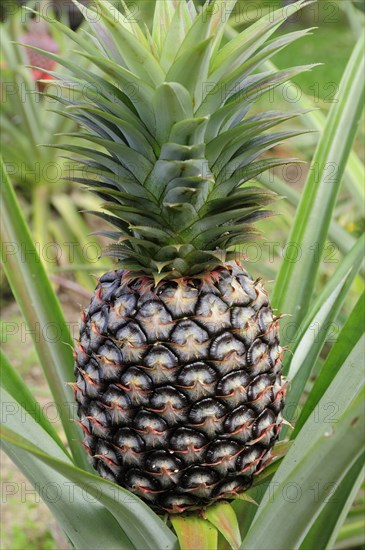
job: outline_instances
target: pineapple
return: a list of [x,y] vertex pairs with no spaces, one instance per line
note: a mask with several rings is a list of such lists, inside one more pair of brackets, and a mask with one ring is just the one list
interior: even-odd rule
[[262,208],[274,199],[274,194],[248,184],[261,172],[290,161],[259,156],[279,142],[300,132],[265,132],[294,115],[281,112],[249,113],[251,106],[260,95],[310,67],[295,67],[275,73],[259,71],[262,62],[309,31],[299,31],[271,38],[287,17],[306,3],[297,1],[289,12],[281,9],[268,15],[227,42],[226,23],[237,2],[216,0],[197,11],[192,1],[156,1],[152,32],[136,22],[126,6],[124,16],[105,0],[97,0],[89,10],[78,4],[90,26],[93,38],[62,28],[79,45],[79,53],[98,68],[94,71],[53,56],[73,74],[73,90],[89,89],[80,99],[58,99],[67,105],[64,114],[80,123],[85,130],[76,136],[86,141],[86,147],[70,143],[63,148],[83,156],[79,159],[81,174],[75,180],[91,188],[104,201],[101,211],[94,213],[115,227],[102,233],[115,241],[106,252],[118,261],[117,269],[100,277],[89,307],[83,312],[80,336],[75,349],[75,390],[79,419],[84,435],[83,444],[99,474],[137,494],[158,512],[174,513],[201,509],[221,499],[231,499],[251,485],[253,479],[267,464],[280,431],[286,386],[281,375],[283,353],[278,336],[279,316],[274,314],[262,282],[251,278],[240,259],[240,245],[257,234],[251,224],[271,213]]

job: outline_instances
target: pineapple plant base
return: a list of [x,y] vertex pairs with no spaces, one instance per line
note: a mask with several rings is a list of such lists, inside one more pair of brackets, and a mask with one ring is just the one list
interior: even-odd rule
[[231,498],[250,486],[253,475],[259,473],[270,459],[270,452],[279,433],[284,399],[284,388],[281,376],[282,354],[278,338],[278,319],[273,316],[267,295],[259,281],[253,281],[239,264],[232,263],[200,276],[160,282],[157,286],[149,277],[135,278],[131,272],[115,271],[102,276],[89,307],[84,313],[79,343],[76,353],[76,383],[74,387],[79,409],[80,423],[85,434],[83,444],[100,475],[127,488],[151,504],[156,510],[174,513],[204,507],[222,498]]
[[[267,463],[281,426],[285,389],[281,374],[282,350],[279,345],[278,324],[260,281],[253,281],[238,261],[237,248],[256,234],[251,224],[271,213],[262,208],[276,197],[272,192],[245,184],[266,170],[292,161],[285,159],[255,159],[282,140],[303,133],[299,131],[266,132],[296,115],[275,111],[248,115],[252,103],[266,91],[311,67],[295,67],[274,73],[257,72],[261,63],[309,31],[297,31],[278,38],[270,38],[288,16],[286,9],[271,13],[225,45],[223,30],[236,1],[206,3],[199,13],[192,2],[156,2],[152,33],[121,13],[105,0],[93,3],[99,17],[76,1],[90,25],[95,41],[60,26],[77,44],[81,54],[99,68],[96,74],[56,55],[47,54],[70,71],[73,91],[81,90],[80,99],[55,98],[67,107],[62,114],[77,121],[84,129],[75,135],[88,144],[84,147],[70,143],[61,147],[80,155],[81,176],[74,179],[92,189],[104,202],[97,215],[115,227],[102,233],[116,241],[106,252],[119,261],[121,269],[104,275],[84,316],[77,350],[74,388],[84,435],[83,443],[100,475],[129,489],[159,511],[176,512],[201,509],[222,498],[231,498],[249,487],[253,478]],[[290,13],[306,4],[299,0]],[[85,84],[96,86],[83,95]]]

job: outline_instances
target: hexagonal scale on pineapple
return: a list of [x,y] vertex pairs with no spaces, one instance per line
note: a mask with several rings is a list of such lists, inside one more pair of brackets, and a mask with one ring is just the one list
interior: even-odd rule
[[232,278],[232,277],[228,275],[221,278],[218,285],[221,292],[221,299],[230,306],[235,305],[248,305],[257,297],[253,286],[253,282],[245,276]]
[[273,388],[274,399],[270,404],[270,408],[277,414],[284,408],[285,402],[285,397],[287,388],[287,384],[283,384],[280,375],[276,376]]
[[190,315],[194,313],[198,297],[198,290],[183,282],[169,282],[161,287],[158,292],[158,295],[169,311],[174,318],[178,318],[182,316]]
[[134,322],[129,322],[117,332],[116,336],[118,348],[122,356],[123,362],[134,363],[138,362],[142,357],[146,349],[146,337],[139,325]]
[[271,308],[265,308],[267,307],[261,309],[258,315],[258,320],[260,328],[261,333],[260,337],[267,343],[272,345],[278,341],[278,323],[279,319],[274,319]]
[[219,480],[219,476],[213,469],[202,466],[190,466],[183,474],[180,481],[180,485],[183,490],[201,498],[209,498],[212,490]]
[[117,456],[113,448],[107,443],[100,438],[97,444],[94,457],[102,461],[112,472],[117,478],[121,474],[122,468]]
[[266,332],[262,335],[262,339],[270,345],[273,345],[278,342],[279,338],[279,319],[277,319],[273,321],[273,322],[268,328]]
[[156,389],[150,400],[150,410],[158,413],[170,424],[174,424],[185,416],[186,410],[188,406],[188,401],[185,395],[172,386],[163,386]]
[[133,422],[134,428],[142,437],[147,447],[163,446],[166,444],[169,426],[166,421],[157,414],[153,412],[144,410],[139,410],[136,415]]
[[210,437],[222,430],[223,424],[223,419],[227,413],[225,405],[217,400],[212,398],[206,398],[194,404],[190,410],[188,417],[189,422],[194,426],[198,427],[202,431]]
[[99,371],[96,361],[91,360],[86,366],[85,370],[80,369],[77,375],[76,379],[77,387],[81,390],[82,394],[90,399],[97,399],[100,395],[100,391],[103,386],[100,382]]
[[127,427],[119,429],[113,437],[113,444],[118,454],[120,453],[123,464],[140,464],[146,447],[145,443],[142,437],[132,429]]
[[76,422],[82,427],[84,437],[83,438],[82,444],[85,449],[90,456],[94,455],[96,443],[96,438],[92,434],[92,429],[90,419],[84,415],[80,415],[80,420]]
[[262,307],[264,308],[261,308],[258,314],[258,322],[261,333],[261,334],[265,334],[265,333],[273,322],[273,314],[271,308],[266,307]]
[[96,357],[99,365],[100,371],[100,377],[106,381],[111,380],[116,380],[120,375],[125,367],[123,363],[122,355],[117,346],[110,340],[106,340],[103,344],[98,350]]
[[109,302],[115,295],[117,291],[120,286],[121,277],[120,276],[114,277],[116,276],[110,276],[110,281],[102,280],[102,277],[99,281],[99,287],[101,290],[101,296],[103,301],[105,302]]
[[255,284],[255,287],[256,297],[251,303],[251,307],[252,307],[257,311],[258,311],[264,306],[268,306],[269,304],[269,300],[268,295],[266,291],[262,286],[260,282],[259,282]]
[[143,304],[136,317],[141,325],[142,328],[149,340],[160,340],[168,339],[174,324],[171,316],[166,309],[163,304],[156,301],[148,301]]
[[237,476],[232,479],[225,481],[220,482],[212,491],[212,497],[216,499],[229,498],[236,496],[241,492],[245,490],[250,487],[251,483],[250,479],[244,476]]
[[140,368],[132,366],[125,371],[120,378],[120,382],[116,385],[127,392],[133,406],[136,406],[148,403],[150,395],[153,389],[153,383],[151,378]]
[[206,356],[209,348],[209,335],[205,330],[191,320],[181,320],[175,327],[172,332],[170,339],[170,344],[178,356],[181,362],[187,362],[196,359],[200,359]]
[[227,304],[214,294],[208,293],[209,294],[202,295],[199,301],[194,318],[202,323],[207,330],[212,334],[219,332],[230,325],[230,313]]
[[86,382],[81,373],[80,371],[76,376],[76,382],[74,383],[69,383],[68,385],[72,388],[74,392],[74,396],[78,403],[83,406],[86,407],[90,400],[90,399],[87,395],[86,386]]
[[247,296],[249,296],[251,300],[251,301],[255,301],[257,296],[256,291],[256,283],[252,279],[246,272],[246,275],[238,274],[237,273],[236,278],[245,292]]
[[260,329],[257,318],[257,315],[255,311],[252,307],[233,307],[231,314],[232,324],[235,329],[235,334],[240,337],[246,345],[250,345],[255,338],[260,334]]
[[87,335],[85,329],[80,335],[80,341],[76,340],[75,344],[74,355],[75,362],[74,373],[77,374],[77,367],[84,367],[90,359],[90,353],[86,352],[89,346],[89,339]]
[[96,351],[101,345],[104,342],[107,335],[108,327],[108,311],[106,306],[104,306],[91,317],[89,322],[90,324],[89,336],[90,340],[89,345],[92,351]]
[[112,383],[103,396],[103,402],[98,402],[101,406],[108,410],[112,425],[122,426],[128,424],[133,415],[132,403],[129,397],[125,391]]
[[225,440],[221,439],[215,441],[210,444],[205,456],[206,464],[211,466],[218,471],[221,476],[225,476],[229,473],[235,472],[236,466],[236,459],[243,447],[237,442],[233,440]]
[[275,344],[270,348],[269,352],[270,358],[271,363],[273,366],[272,372],[279,375],[281,373],[282,365],[283,353],[284,355],[284,349],[279,346],[280,345]]
[[245,370],[242,369],[234,371],[222,377],[217,385],[216,393],[225,403],[231,409],[239,405],[243,401],[247,400],[247,387],[250,381],[250,378]]
[[172,492],[161,495],[158,500],[158,503],[161,508],[167,512],[172,513],[182,513],[186,510],[195,506],[199,506],[199,500],[195,497],[191,495],[186,494],[184,495],[180,494],[176,494],[176,492]]
[[145,356],[143,359],[143,364],[141,364],[141,368],[145,369],[148,374],[154,382],[156,384],[158,384],[175,380],[176,372],[178,365],[178,359],[174,353],[166,347],[156,343]]
[[211,362],[214,364],[221,374],[225,374],[233,370],[242,368],[242,367],[246,366],[246,350],[244,344],[229,332],[226,332],[215,338],[211,344],[210,351]]
[[168,451],[162,450],[158,450],[150,453],[146,459],[145,464],[146,472],[157,478],[163,488],[166,489],[171,487],[179,481],[181,471],[184,467],[183,462],[178,457],[171,455]]
[[125,475],[125,484],[128,489],[132,492],[145,499],[150,500],[154,500],[157,493],[161,492],[161,486],[158,480],[136,468],[131,468]]
[[192,400],[197,400],[207,396],[214,392],[214,388],[218,377],[217,373],[214,368],[209,366],[202,362],[196,362],[185,366],[181,369],[177,378],[177,387],[181,388]]
[[120,284],[121,279],[123,272],[123,270],[114,270],[103,274],[99,279],[99,285],[100,283],[103,287],[108,288],[116,281],[118,281],[118,287]]
[[251,444],[258,442],[265,447],[269,446],[278,433],[278,427],[276,423],[276,416],[274,412],[269,409],[265,409],[255,421],[252,428],[252,436],[253,440]]
[[232,411],[226,418],[224,424],[224,429],[228,436],[238,440],[243,443],[247,442],[251,438],[252,432],[252,428],[253,422],[256,416],[255,412],[250,408],[245,405],[241,405]]
[[100,476],[105,479],[109,481],[114,483],[118,483],[118,481],[116,477],[111,470],[106,464],[99,460],[98,459],[96,466],[96,468]]
[[247,352],[247,369],[249,373],[253,376],[271,371],[273,364],[270,355],[270,351],[268,345],[261,340],[262,339],[257,338],[250,347]]
[[110,426],[111,422],[111,418],[107,410],[102,406],[92,401],[87,409],[86,417],[90,422],[90,431],[94,436],[103,438],[107,439],[109,435]]
[[260,412],[266,407],[274,400],[273,383],[273,379],[272,375],[264,374],[257,376],[252,380],[247,389],[247,398],[249,405],[257,411]]
[[240,473],[248,476],[253,473],[263,457],[267,451],[267,450],[257,445],[253,446],[247,446],[242,450],[237,459],[237,468]]
[[98,311],[99,311],[104,304],[105,303],[102,296],[102,287],[98,286],[94,294],[91,299],[90,303],[88,307],[85,311],[85,315],[87,319],[88,319]]
[[189,428],[181,427],[175,430],[171,436],[169,442],[169,449],[170,453],[177,454],[183,458],[185,462],[189,463],[198,460],[201,456],[208,442],[206,436],[198,431]]
[[113,333],[117,332],[120,327],[124,325],[135,312],[136,305],[137,301],[135,294],[131,293],[124,293],[116,299],[112,306],[109,310],[108,327],[109,331],[113,332]]

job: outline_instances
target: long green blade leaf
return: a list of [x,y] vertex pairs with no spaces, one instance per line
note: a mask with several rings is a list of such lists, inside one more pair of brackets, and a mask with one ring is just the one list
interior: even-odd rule
[[341,365],[364,333],[365,330],[363,322],[365,311],[365,291],[357,303],[344,326],[338,338],[332,348],[304,405],[299,418],[296,424],[292,437],[294,439],[302,427],[313,410],[314,410],[333,378],[337,373]]
[[205,517],[222,534],[229,543],[231,548],[234,550],[238,549],[241,543],[241,537],[237,518],[235,512],[230,503],[226,502],[222,502],[209,507],[208,507],[204,514]]
[[[319,267],[319,259],[322,254],[337,196],[345,167],[358,126],[358,122],[363,106],[365,81],[363,68],[364,58],[363,50],[365,37],[361,37],[355,47],[340,85],[341,94],[338,103],[334,104],[330,112],[324,132],[317,148],[291,233],[288,242],[301,252],[294,260],[288,253],[282,263],[273,294],[273,306],[293,317],[289,320],[298,326],[309,308]],[[329,171],[334,168],[336,173],[329,178]],[[287,317],[281,325],[285,328]]]
[[328,499],[325,507],[308,534],[300,547],[300,550],[311,550],[316,547],[323,549],[332,549],[338,533],[359,490],[364,477],[364,455],[360,455],[357,461],[353,466],[334,493]]
[[137,549],[156,550],[156,548],[167,550],[177,549],[177,539],[162,521],[147,505],[134,495],[126,490],[98,476],[91,474],[57,458],[41,451],[27,439],[18,435],[12,430],[5,426],[2,436],[3,440],[12,444],[32,455],[65,477],[70,481],[86,491],[106,507],[118,522]]
[[209,522],[197,516],[192,515],[186,516],[181,516],[175,515],[170,518],[179,540],[181,550],[217,550],[218,533],[217,529]]
[[[256,176],[256,180],[265,188],[273,191],[284,198],[290,205],[296,208],[300,201],[300,193],[298,192],[274,174],[263,173]],[[330,225],[328,237],[330,242],[333,242],[341,253],[345,255],[349,252],[356,242],[355,238],[349,233],[338,223],[334,220],[332,220]],[[361,272],[364,277],[365,274],[365,261],[363,261],[361,268]]]
[[354,548],[363,548],[365,541],[364,522],[363,513],[360,518],[356,518],[349,521],[345,523],[340,532],[335,545],[333,546],[334,550],[346,550]]
[[[79,549],[93,548],[98,549],[112,548],[116,550],[134,550],[132,546],[121,528],[108,510],[88,494],[86,490],[70,483],[68,478],[40,461],[34,456],[7,441],[2,441],[2,447],[19,469],[28,479],[41,496],[74,546]],[[32,444],[42,448],[42,452],[55,459],[67,462],[73,468],[69,458],[49,435],[23,407],[5,390],[1,388],[2,416],[2,431],[13,434],[13,438],[21,438],[31,440]],[[99,536],[102,531],[104,536]]]
[[[356,202],[356,206],[364,216],[365,214],[365,187],[363,184],[365,177],[365,167],[354,150],[351,150],[345,170],[345,182],[349,191]],[[303,123],[310,129],[315,129],[323,133],[326,121],[324,113],[316,109],[316,105],[312,99],[304,94],[303,93],[296,103],[287,102],[288,108],[295,109],[299,108],[311,111],[302,116]],[[276,72],[279,70],[273,62],[269,60],[262,65],[266,70]],[[274,91],[277,94],[283,93],[281,87]],[[230,31],[231,33],[236,31]],[[289,81],[287,85],[291,83]]]
[[[294,343],[293,355],[287,354],[288,360],[285,364],[285,372],[289,368],[288,376],[291,381],[287,397],[287,404],[285,414],[286,419],[290,422],[293,420],[300,398],[329,332],[335,321],[362,261],[365,236],[358,240],[353,250],[346,257],[320,294],[302,324]],[[285,438],[288,426],[284,426],[280,437]]]
[[39,403],[34,397],[30,390],[14,367],[11,364],[6,356],[0,348],[0,356],[1,372],[0,383],[1,387],[5,389],[35,420],[52,438],[67,455],[68,453],[57,432],[54,427],[48,419]]
[[[307,359],[310,355],[314,361],[322,347],[327,333],[338,312],[361,265],[365,243],[365,234],[358,239],[358,240],[353,248],[349,253],[342,261],[336,271],[324,287],[313,304],[299,328],[292,327],[297,329],[294,335],[288,338],[292,344],[293,357],[288,354],[285,364],[285,371],[289,370],[289,377],[292,378],[301,370],[302,361]],[[316,323],[316,318],[321,310],[327,310],[326,313]],[[332,299],[332,304],[325,309],[325,303]],[[310,332],[312,332],[312,342],[308,341]],[[290,332],[289,325],[286,330]]]
[[1,257],[4,270],[18,304],[32,334],[33,341],[58,410],[72,454],[77,464],[86,468],[90,468],[83,450],[79,443],[81,436],[77,426],[70,417],[70,403],[74,403],[71,390],[66,386],[67,382],[73,379],[72,339],[58,301],[48,279],[34,245],[2,162],[0,162],[0,173],[1,187],[0,194],[2,206],[1,229]]

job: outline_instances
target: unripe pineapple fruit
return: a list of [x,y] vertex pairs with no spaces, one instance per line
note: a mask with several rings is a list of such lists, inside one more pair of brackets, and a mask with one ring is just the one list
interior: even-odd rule
[[250,486],[253,475],[258,473],[270,459],[271,449],[280,430],[284,391],[281,375],[281,350],[278,339],[278,322],[272,314],[267,295],[259,281],[253,281],[241,266],[233,262],[197,277],[184,277],[155,284],[152,278],[135,277],[129,272],[115,271],[101,277],[93,299],[84,316],[76,358],[76,398],[79,404],[80,422],[84,431],[84,445],[100,475],[126,487],[158,509],[173,512],[203,507],[216,500],[232,497]]
[[[77,135],[88,143],[85,147],[71,143],[62,147],[79,155],[82,174],[76,180],[90,187],[105,201],[97,215],[115,227],[102,233],[116,241],[107,251],[119,262],[116,270],[101,277],[88,309],[84,312],[79,340],[77,344],[74,388],[85,448],[100,475],[132,491],[158,511],[172,513],[203,508],[220,499],[230,499],[246,489],[270,460],[271,451],[280,431],[285,388],[281,375],[282,357],[278,334],[278,317],[273,314],[267,294],[260,281],[251,278],[238,260],[238,247],[255,235],[252,223],[270,213],[261,208],[275,198],[272,193],[247,183],[264,171],[290,161],[272,158],[257,160],[268,149],[299,132],[289,130],[275,133],[265,131],[295,115],[276,111],[254,114],[249,111],[256,98],[309,67],[295,67],[274,73],[258,71],[262,62],[309,31],[298,31],[272,39],[273,32],[304,2],[297,2],[288,13],[278,9],[228,41],[224,29],[236,2],[216,0],[197,12],[193,1],[156,1],[152,33],[137,23],[126,9],[124,16],[104,0],[92,3],[97,15],[81,7],[95,39],[63,29],[78,45],[78,51],[99,69],[94,72],[79,64],[54,57],[73,73],[73,91],[80,89],[80,99],[60,99],[68,108],[64,114],[78,121],[86,131]],[[81,95],[87,84],[89,93]]]

